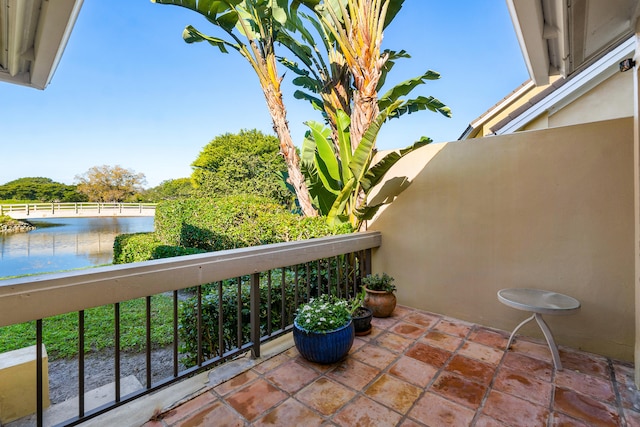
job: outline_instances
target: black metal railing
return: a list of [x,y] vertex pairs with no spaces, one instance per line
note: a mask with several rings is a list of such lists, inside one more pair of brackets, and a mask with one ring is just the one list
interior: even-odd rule
[[[253,357],[260,357],[261,343],[278,337],[291,329],[297,306],[315,296],[328,293],[348,299],[358,292],[361,277],[371,271],[371,249],[380,245],[380,233],[358,233],[348,235],[248,248],[119,266],[106,267],[85,272],[40,276],[28,279],[16,279],[0,282],[0,313],[5,308],[14,307],[6,313],[17,322],[1,318],[0,326],[35,319],[36,337],[37,425],[42,426],[45,418],[44,401],[43,343],[43,319],[57,314],[78,312],[78,413],[57,425],[76,425],[189,376],[250,351]],[[113,306],[113,401],[95,408],[87,408],[84,396],[86,389],[85,326],[87,309],[95,306],[98,300]],[[121,384],[121,368],[122,304],[130,299],[125,297],[144,298],[144,343],[145,373],[143,389],[123,394]],[[154,365],[152,332],[158,325],[154,325],[154,299],[171,298],[171,373],[155,382],[152,375]],[[30,298],[29,309],[32,317],[15,309],[15,303],[26,296]],[[102,297],[96,298],[88,287],[102,290]],[[43,301],[58,302],[52,306]],[[41,304],[40,310],[33,304]]]

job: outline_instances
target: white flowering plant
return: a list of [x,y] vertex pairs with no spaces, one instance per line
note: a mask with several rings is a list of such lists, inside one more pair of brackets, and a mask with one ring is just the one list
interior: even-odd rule
[[307,331],[319,333],[328,332],[339,328],[349,323],[351,316],[350,305],[348,301],[333,296],[325,295],[315,298],[311,298],[308,303],[301,305],[298,309],[295,321],[297,326]]

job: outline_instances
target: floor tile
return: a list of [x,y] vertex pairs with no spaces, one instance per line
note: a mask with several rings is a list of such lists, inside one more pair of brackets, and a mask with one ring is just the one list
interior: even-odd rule
[[218,395],[223,396],[246,385],[260,376],[251,370],[249,370],[215,387],[214,390]]
[[431,393],[427,392],[419,399],[409,413],[409,417],[428,426],[434,427],[469,426],[475,414],[475,411]]
[[193,414],[216,401],[217,399],[213,394],[206,392],[163,414],[163,421],[168,424],[172,424]]
[[619,384],[630,385],[635,386],[635,374],[633,365],[631,363],[620,361],[613,361],[614,372],[616,380]]
[[611,404],[616,404],[616,398],[612,383],[601,377],[589,375],[585,374],[565,368],[561,371],[556,372],[554,382],[558,386],[567,389],[571,389],[583,394],[593,397],[597,400]]
[[549,382],[552,380],[553,366],[551,362],[547,362],[518,353],[506,352],[503,362],[503,366],[506,366],[523,373],[528,376],[530,376]]
[[424,327],[426,330],[432,327],[440,321],[442,317],[431,314],[420,312],[413,312],[405,316],[404,320]]
[[445,333],[463,338],[467,336],[472,328],[472,324],[447,318],[443,318],[435,325],[434,329],[438,330]]
[[388,330],[400,320],[400,319],[401,318],[392,316],[390,317],[384,318],[380,318],[374,317],[372,320],[372,325],[377,328],[383,330]]
[[422,393],[422,389],[401,380],[390,375],[385,374],[380,377],[370,386],[366,389],[365,394],[376,401],[397,411],[403,414],[407,412]]
[[356,392],[332,380],[323,377],[309,385],[296,394],[296,398],[312,408],[325,415],[331,415],[335,413],[339,410],[349,401],[355,396]]
[[470,341],[466,341],[460,349],[459,348],[458,354],[466,356],[495,366],[499,364],[504,355],[504,351],[481,344]]
[[319,376],[319,373],[311,368],[299,363],[295,360],[291,360],[268,373],[264,377],[281,389],[290,393],[294,393],[313,381]]
[[620,425],[620,421],[618,413],[613,407],[597,401],[594,399],[571,390],[557,387],[555,392],[554,403],[554,410],[558,411],[583,421],[592,426],[615,426]]
[[471,380],[488,386],[494,375],[496,368],[493,366],[468,357],[456,354],[445,367],[446,371],[456,373],[465,377]]
[[509,336],[507,333],[496,331],[481,327],[477,327],[470,334],[468,339],[471,341],[488,346],[499,349],[504,350],[508,341]]
[[511,395],[492,390],[487,399],[482,410],[483,414],[509,425],[521,427],[535,427],[546,426],[549,415],[548,409]]
[[336,415],[333,418],[333,422],[338,425],[346,427],[361,426],[394,426],[398,424],[402,417],[401,415],[378,403],[364,396],[360,396],[353,402],[349,404]]
[[475,410],[479,407],[487,391],[487,386],[473,381],[467,378],[447,372],[443,372],[438,377],[430,389],[432,392],[458,403]]
[[430,345],[452,352],[456,351],[459,348],[463,341],[463,339],[459,337],[450,335],[439,331],[434,330],[427,333],[425,337],[420,340],[427,343]]
[[480,415],[477,420],[475,426],[476,427],[507,427],[506,424],[485,415]]
[[557,412],[554,412],[551,416],[551,426],[554,427],[592,427],[582,421],[576,419],[568,416],[568,415]]
[[341,383],[355,390],[361,390],[366,386],[380,373],[379,369],[363,363],[353,358],[348,358],[343,361],[333,370],[326,375],[328,377]]
[[282,364],[287,362],[292,359],[286,353],[282,353],[278,355],[264,361],[257,365],[253,369],[254,371],[261,374],[269,371],[276,368]]
[[375,341],[375,345],[385,348],[395,353],[399,353],[404,352],[407,348],[413,344],[415,340],[411,339],[390,332],[386,332],[376,337]]
[[389,369],[389,373],[395,376],[419,387],[426,387],[433,379],[438,371],[436,368],[429,364],[420,361],[411,357],[403,356]]
[[357,351],[352,354],[351,356],[358,360],[362,361],[362,362],[380,369],[384,369],[385,368],[398,357],[398,355],[386,349],[371,344],[367,344]]
[[[275,409],[258,419],[253,425],[258,426],[298,426],[313,427],[320,426],[324,423],[324,418],[293,398],[289,398]],[[215,425],[224,426],[224,423],[210,424]]]
[[545,407],[550,405],[553,388],[551,383],[534,378],[520,371],[514,370],[508,367],[502,367],[497,374],[493,385],[493,389],[524,399]]
[[560,358],[564,369],[577,371],[587,374],[601,377],[607,380],[610,378],[609,366],[606,358],[599,356],[571,350],[560,349]]
[[518,354],[523,354],[529,357],[538,359],[547,362],[552,363],[552,356],[549,348],[545,341],[532,341],[532,338],[526,337],[522,337],[518,335],[514,342],[513,340],[509,353],[510,352]]
[[409,348],[405,354],[408,356],[418,360],[432,365],[438,368],[442,367],[448,360],[451,356],[451,352],[428,345],[421,342],[418,342]]
[[401,321],[392,326],[389,330],[394,333],[409,339],[416,339],[422,336],[426,332],[425,328],[408,323]]
[[403,307],[390,318],[375,319],[372,335],[356,338],[349,356],[343,361],[329,365],[311,363],[302,358],[294,347],[274,357],[259,363],[249,370],[146,423],[144,427],[191,427],[215,425],[262,426],[391,426],[414,427],[437,426],[510,427],[533,426],[614,426],[640,427],[640,394],[635,388],[633,363],[614,360],[564,347],[560,348],[564,371],[554,371],[549,349],[544,341],[524,336],[518,338],[510,350],[504,351],[509,332],[490,329],[434,314]]
[[640,412],[633,410],[628,409],[624,409],[623,411],[626,422],[628,427],[640,427]]
[[265,411],[272,408],[278,403],[284,401],[287,397],[286,393],[278,389],[263,379],[258,379],[243,388],[233,392],[224,398],[236,411],[249,421],[253,421]]
[[244,422],[235,412],[225,405],[220,400],[212,404],[205,407],[183,420],[175,424],[175,427],[206,427],[214,425],[222,425],[232,427],[244,427]]

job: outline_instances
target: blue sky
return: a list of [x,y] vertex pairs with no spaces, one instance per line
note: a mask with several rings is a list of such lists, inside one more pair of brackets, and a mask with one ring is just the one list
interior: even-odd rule
[[[179,7],[154,4],[147,0],[85,0],[69,42],[51,84],[43,91],[0,82],[0,99],[4,107],[0,120],[3,154],[0,163],[0,184],[22,177],[39,176],[72,185],[75,177],[98,165],[118,165],[146,175],[148,188],[164,180],[190,176],[192,163],[206,144],[218,135],[254,128],[273,134],[271,122],[257,79],[244,59],[233,52],[225,55],[206,44],[187,45],[180,34],[189,23],[206,33],[221,35],[198,14]],[[419,112],[385,124],[377,143],[379,149],[406,147],[425,134],[438,142],[455,141],[472,121],[528,79],[527,73],[505,2],[492,0],[462,1],[406,0],[404,7],[385,33],[383,48],[408,51],[412,58],[399,61],[387,81],[395,84],[432,69],[442,74],[441,79],[419,87],[412,94],[437,97],[452,109],[453,118],[449,119],[436,113]],[[294,140],[299,146],[305,131],[304,121],[322,119],[307,103],[292,98],[293,87],[287,83],[284,88],[289,121]]]

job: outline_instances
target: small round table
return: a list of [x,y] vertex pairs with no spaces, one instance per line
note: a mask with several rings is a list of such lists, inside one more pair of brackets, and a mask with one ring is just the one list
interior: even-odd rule
[[499,301],[506,305],[516,309],[531,312],[534,314],[522,322],[514,329],[509,339],[507,346],[508,351],[517,331],[524,325],[530,321],[535,319],[542,331],[552,354],[554,365],[557,370],[562,370],[562,367],[558,350],[550,330],[548,326],[542,317],[542,314],[561,315],[571,314],[580,308],[580,302],[574,298],[566,295],[546,290],[532,289],[503,289],[497,292]]

